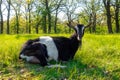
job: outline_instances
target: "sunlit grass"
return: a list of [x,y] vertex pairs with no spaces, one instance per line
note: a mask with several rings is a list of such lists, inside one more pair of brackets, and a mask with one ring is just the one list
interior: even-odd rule
[[[62,65],[67,65],[67,68],[63,69],[59,68],[54,68],[50,69],[45,67],[46,68],[41,67],[39,64],[35,65],[36,64],[30,64],[19,60],[18,57],[21,47],[24,42],[29,39],[33,39],[38,37],[42,35],[49,35],[47,34],[40,34],[36,35],[32,34],[30,35],[0,35],[0,79],[8,79],[17,80],[22,79],[22,80],[26,79],[29,80],[34,79],[32,80],[37,80],[46,79],[44,80],[53,79],[51,80],[58,79],[65,79],[72,80],[70,79],[81,80],[95,80],[93,79],[100,80],[116,80],[120,79],[120,36],[119,34],[113,35],[104,35],[86,34],[84,35],[82,43],[82,47],[80,48],[79,49],[76,54],[74,60],[72,60],[66,63],[62,63]],[[64,36],[68,37],[71,35],[67,34],[63,35],[64,34],[50,34],[50,36]]]

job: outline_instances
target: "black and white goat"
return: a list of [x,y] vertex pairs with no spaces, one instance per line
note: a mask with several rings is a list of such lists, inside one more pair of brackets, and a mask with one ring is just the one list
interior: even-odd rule
[[77,26],[73,27],[72,27],[75,31],[75,32],[70,38],[62,37],[57,37],[43,36],[33,40],[28,40],[24,45],[22,50],[21,50],[19,58],[26,59],[28,62],[33,63],[38,63],[42,66],[45,66],[49,64],[47,63],[51,60],[60,61],[67,61],[71,59],[73,59],[75,54],[78,49],[79,45],[81,45],[82,41],[82,36],[83,38],[85,26],[81,24],[77,24]]

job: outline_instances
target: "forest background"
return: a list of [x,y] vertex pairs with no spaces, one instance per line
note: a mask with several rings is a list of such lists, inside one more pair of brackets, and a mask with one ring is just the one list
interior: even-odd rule
[[86,30],[89,34],[90,33],[104,34],[109,33],[111,34],[116,33],[120,33],[120,0],[0,0],[0,34],[30,34],[34,33],[32,34],[38,33],[36,34],[43,33],[71,33],[72,31],[71,29],[67,27],[66,23],[68,23],[70,25],[75,25],[78,23],[86,25],[90,23],[91,23],[90,27]]

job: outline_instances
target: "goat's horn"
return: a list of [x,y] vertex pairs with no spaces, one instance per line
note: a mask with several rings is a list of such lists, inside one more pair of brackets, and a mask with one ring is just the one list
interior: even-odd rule
[[71,28],[73,28],[75,27],[71,24],[67,23],[67,26]]
[[91,27],[89,26],[93,23],[90,23],[84,27],[86,28]]

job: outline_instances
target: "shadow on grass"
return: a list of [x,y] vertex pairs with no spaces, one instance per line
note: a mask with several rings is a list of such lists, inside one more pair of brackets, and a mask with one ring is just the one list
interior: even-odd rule
[[116,71],[119,72],[120,70],[120,69],[113,71],[114,72],[107,71],[103,68],[99,68],[98,66],[92,65],[83,64],[82,62],[76,60],[72,60],[65,63],[59,63],[59,64],[68,66],[65,68],[52,68],[42,67],[38,64],[30,64],[23,61],[17,61],[19,62],[10,66],[8,65],[4,65],[1,67],[0,68],[0,76],[1,74],[0,78],[4,79],[6,76],[9,80],[10,78],[13,79],[34,79],[32,78],[39,79],[46,79],[44,80],[53,79],[53,80],[56,79],[62,80],[66,79],[70,80],[72,79],[79,80],[83,79],[87,79],[91,80],[95,79],[99,80],[97,79],[107,80],[105,79],[113,80],[117,80],[120,78],[117,76],[112,74],[116,72]]
[[59,64],[68,66],[65,68],[52,68],[42,67],[38,64],[34,64],[24,63],[24,68],[28,70],[28,72],[30,72],[32,76],[36,77],[39,76],[40,76],[44,79],[48,79],[46,80],[51,79],[61,79],[59,80],[64,79],[70,79],[68,80],[73,79],[78,79],[76,80],[81,79],[107,79],[111,80],[112,79],[117,80],[120,78],[112,74],[114,72],[106,71],[105,68],[101,68],[97,66],[93,65],[82,64],[84,63],[81,62],[76,60],[72,60],[66,63],[57,63]]

